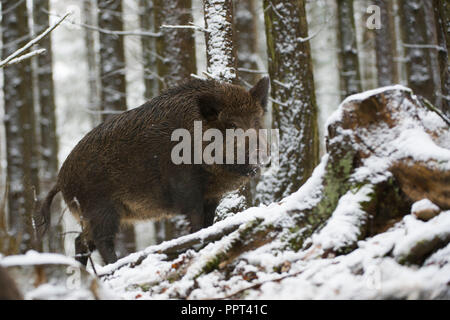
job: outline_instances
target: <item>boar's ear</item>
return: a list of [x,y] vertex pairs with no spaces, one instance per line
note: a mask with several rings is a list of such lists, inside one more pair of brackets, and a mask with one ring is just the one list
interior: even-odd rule
[[198,103],[199,109],[201,114],[206,120],[211,121],[217,120],[219,114],[222,109],[223,108],[222,103],[217,97],[212,94],[204,94],[198,97]]
[[269,81],[269,77],[262,77],[254,87],[250,89],[250,93],[255,100],[259,102],[264,110],[266,112],[268,99],[270,82]]

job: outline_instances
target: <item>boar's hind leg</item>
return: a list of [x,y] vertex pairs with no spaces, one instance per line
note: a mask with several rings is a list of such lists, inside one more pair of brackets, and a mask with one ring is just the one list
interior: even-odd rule
[[88,258],[91,253],[91,252],[95,250],[95,246],[93,242],[91,241],[87,241],[85,237],[86,235],[82,233],[75,239],[75,251],[76,255],[75,257],[78,262],[85,266],[87,265]]
[[113,205],[105,204],[105,202],[99,201],[100,207],[90,212],[90,235],[103,260],[107,264],[113,263],[117,261],[114,245],[115,236],[119,229],[120,220],[118,213]]

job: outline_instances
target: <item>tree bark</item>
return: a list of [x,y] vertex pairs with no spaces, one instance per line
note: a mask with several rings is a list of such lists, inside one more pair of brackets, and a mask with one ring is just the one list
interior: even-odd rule
[[194,37],[192,29],[175,29],[161,28],[162,25],[187,25],[193,21],[192,15],[191,0],[154,0],[155,27],[163,34],[156,39],[157,59],[157,67],[159,79],[159,90],[165,89],[173,86],[186,79],[190,78],[190,75],[196,73],[196,62]]
[[257,16],[255,9],[255,0],[249,0],[247,1],[238,1],[234,3],[235,7],[234,10],[235,14],[234,19],[236,44],[237,48],[237,64],[239,71],[239,79],[246,84],[250,84],[254,85],[260,76],[256,73],[249,72],[246,70],[257,70],[258,68],[257,60],[258,44],[258,38],[256,22]]
[[[84,28],[84,40],[86,47],[86,58],[88,66],[88,96],[89,110],[93,111],[91,118],[93,127],[100,123],[101,119],[100,113],[101,109],[100,102],[100,82],[98,66],[98,57],[96,47],[96,37],[95,39],[96,32],[88,28]],[[87,25],[94,26],[98,24],[95,18],[94,10],[96,7],[96,0],[91,1],[83,1],[83,13],[84,23]]]
[[436,24],[437,32],[438,54],[440,74],[441,83],[442,103],[442,110],[450,119],[450,65],[448,61],[450,46],[450,16],[446,11],[450,11],[450,6],[447,1],[442,2],[442,0],[433,0],[433,5]]
[[[99,36],[100,52],[100,68],[101,90],[101,105],[103,113],[102,118],[104,121],[110,118],[115,112],[127,110],[126,95],[125,60],[123,36],[121,36],[100,32]],[[122,8],[122,0],[98,0],[98,23],[100,28],[108,30],[123,31]]]
[[[32,79],[31,60],[25,60],[21,63],[7,66],[3,69],[4,83],[4,93],[6,144],[7,160],[8,164],[7,171],[9,189],[8,198],[8,214],[11,231],[19,241],[20,245],[19,251],[24,252],[31,248],[34,235],[32,224],[32,216],[35,203],[35,193],[38,194],[39,187],[38,174],[38,165],[36,147],[35,115],[33,102]],[[28,14],[26,1],[18,4],[2,0],[2,57],[5,58],[21,47],[29,40],[30,34],[28,24]]]
[[[150,99],[158,94],[158,77],[156,51],[156,40],[152,37],[146,37],[141,37],[142,53],[144,72],[144,83],[145,89],[144,96],[146,100]],[[153,1],[145,0],[141,0],[140,7],[141,14],[139,16],[141,29],[144,31],[155,32],[155,10]]]
[[283,1],[264,1],[267,45],[269,64],[269,73],[271,80],[272,114],[272,129],[279,129],[279,166],[273,165],[267,172],[262,175],[257,187],[257,202],[267,204],[279,200],[298,189],[310,176],[319,159],[319,149],[317,115],[317,108],[314,89],[314,83],[307,24],[304,1],[298,1],[287,3]]
[[341,98],[343,99],[348,96],[362,91],[360,71],[359,68],[358,54],[356,33],[353,6],[353,0],[337,0],[338,10],[338,36],[339,46],[340,76]]
[[380,8],[381,28],[375,30],[375,48],[378,85],[379,87],[391,85],[399,82],[397,67],[395,60],[396,55],[395,32],[395,27],[393,17],[393,1],[376,0],[375,4]]
[[207,57],[207,67],[209,76],[215,79],[231,83],[238,83],[236,50],[233,21],[233,4],[231,0],[203,0],[205,27],[207,30],[205,34]]
[[424,97],[429,100],[432,104],[439,108],[441,107],[440,87],[440,83],[437,83],[435,76],[437,70],[432,66],[435,61],[431,58],[435,55],[437,45],[433,38],[434,28],[430,26],[429,19],[430,14],[427,5],[428,1],[420,0],[399,0],[399,10],[402,27],[402,38],[406,61],[406,69],[408,85],[415,93]]

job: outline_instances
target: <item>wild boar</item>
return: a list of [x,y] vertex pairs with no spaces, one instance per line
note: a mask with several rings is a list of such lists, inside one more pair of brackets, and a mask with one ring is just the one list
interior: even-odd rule
[[268,99],[269,79],[265,76],[249,92],[240,86],[209,80],[192,79],[168,90],[139,107],[114,116],[89,132],[73,149],[61,167],[56,183],[43,202],[39,214],[43,233],[48,228],[50,217],[50,206],[54,195],[61,191],[68,208],[83,226],[83,232],[75,239],[76,259],[86,265],[88,252],[97,249],[106,264],[115,262],[117,258],[114,248],[114,239],[121,223],[132,222],[138,220],[165,217],[176,214],[184,214],[190,222],[192,232],[212,224],[216,207],[225,193],[236,189],[256,173],[257,164],[204,164],[186,163],[176,164],[171,159],[173,147],[179,142],[172,140],[172,133],[180,128],[193,134],[194,122],[201,122],[203,131],[213,128],[225,134],[226,129],[235,128],[260,130]]
[[23,300],[23,297],[21,293],[17,287],[14,281],[9,275],[7,271],[4,267],[0,266],[0,300]]

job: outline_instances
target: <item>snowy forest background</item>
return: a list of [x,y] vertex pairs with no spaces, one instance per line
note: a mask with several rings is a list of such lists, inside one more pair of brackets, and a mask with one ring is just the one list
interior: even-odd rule
[[[61,202],[53,206],[52,232],[38,245],[32,243],[33,229],[31,217],[37,201],[41,200],[55,181],[58,169],[77,142],[95,126],[112,114],[137,107],[163,90],[189,77],[214,78],[239,84],[249,88],[262,76],[269,75],[271,80],[270,110],[266,123],[267,127],[280,129],[280,175],[262,176],[246,188],[229,196],[217,210],[218,221],[256,205],[268,205],[295,193],[310,177],[321,158],[327,152],[325,142],[327,120],[346,97],[367,90],[398,84],[408,87],[437,107],[440,117],[450,116],[448,54],[450,23],[450,6],[446,0],[308,0],[248,0],[242,1],[220,0],[64,0],[1,0],[2,60],[70,12],[68,17],[32,50],[43,48],[47,51],[1,69],[0,115],[3,119],[0,130],[1,161],[0,190],[1,198],[0,253],[5,256],[25,253],[30,249],[74,256],[73,241],[80,228]],[[143,222],[122,230],[117,240],[120,257],[186,234],[184,220],[178,217],[156,222]],[[177,289],[168,289],[177,293],[172,295],[153,289],[161,297],[187,297]],[[448,238],[448,219],[438,224]],[[112,273],[113,268],[100,271],[106,274]],[[127,298],[140,296],[134,291]],[[126,286],[124,279],[116,287]],[[225,14],[217,14],[217,8]]]

